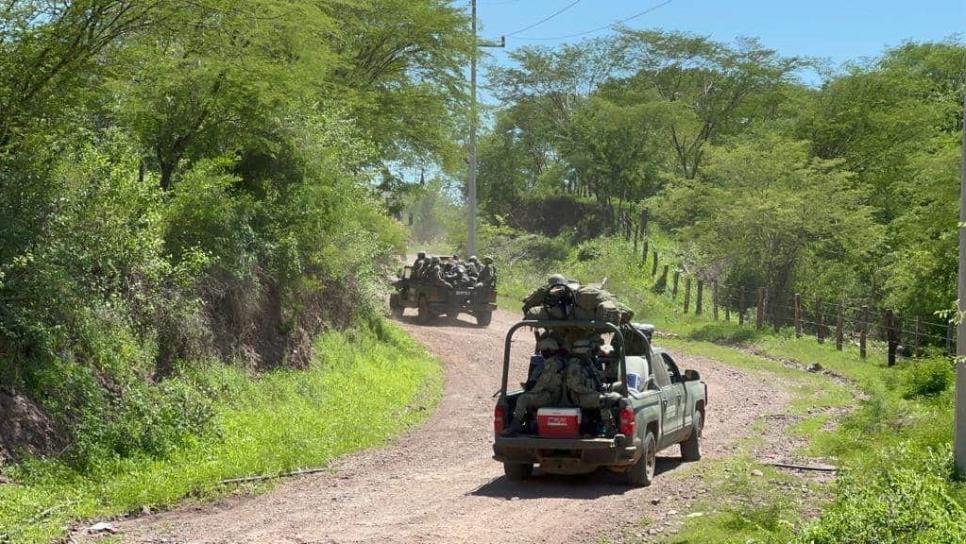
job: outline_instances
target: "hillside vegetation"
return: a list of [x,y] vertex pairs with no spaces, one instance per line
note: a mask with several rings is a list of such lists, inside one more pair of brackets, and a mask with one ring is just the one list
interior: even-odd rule
[[[80,0],[69,2],[17,0],[0,4],[0,407],[0,535],[39,541],[62,530],[64,519],[166,503],[211,486],[221,477],[323,462],[339,453],[374,442],[412,419],[393,416],[435,372],[424,353],[400,341],[398,332],[377,333],[385,271],[404,247],[405,233],[394,218],[404,192],[398,171],[427,161],[448,169],[457,151],[464,99],[462,67],[470,50],[469,24],[462,11],[441,0],[197,0]],[[374,436],[312,437],[304,425],[344,430],[349,411],[311,415],[310,401],[326,402],[333,389],[348,395],[386,364],[400,365],[398,392],[365,409]],[[261,412],[292,415],[290,423],[259,420]],[[377,359],[363,361],[358,343]]]
[[493,89],[504,103],[496,111],[492,130],[481,140],[479,194],[488,222],[552,236],[563,233],[579,239],[640,228],[642,209],[649,208],[651,225],[658,224],[677,241],[669,264],[729,287],[724,295],[736,306],[738,289],[765,287],[769,320],[785,321],[795,292],[806,299],[893,308],[908,319],[929,318],[955,301],[956,239],[966,49],[961,42],[907,43],[883,52],[880,56],[833,68],[813,59],[784,57],[749,38],[728,44],[681,32],[626,30],[614,36],[551,48],[527,47],[511,52],[512,65],[492,69]]

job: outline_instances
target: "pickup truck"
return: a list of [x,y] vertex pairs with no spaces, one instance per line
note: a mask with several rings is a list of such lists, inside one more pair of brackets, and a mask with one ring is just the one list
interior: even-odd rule
[[[521,321],[510,327],[505,340],[502,383],[494,413],[494,459],[503,463],[506,476],[513,481],[527,479],[537,464],[543,472],[567,474],[589,473],[601,467],[624,474],[629,484],[636,486],[650,486],[655,474],[656,453],[678,443],[684,461],[700,460],[700,443],[707,405],[707,388],[695,369],[681,372],[670,354],[651,345],[654,326],[641,324],[616,325],[600,322],[547,321]],[[613,350],[601,364],[612,365],[622,386],[615,421],[619,422],[617,432],[610,436],[582,427],[578,434],[566,437],[530,424],[525,432],[507,437],[503,431],[510,425],[516,401],[525,390],[510,387],[511,345],[513,334],[521,328],[550,331],[556,327],[585,328],[594,333],[610,333]],[[586,420],[594,414],[584,414]]]
[[497,306],[495,289],[487,286],[449,287],[433,284],[413,278],[411,266],[405,266],[400,272],[397,279],[393,284],[394,292],[390,294],[389,304],[392,315],[397,318],[401,318],[406,308],[416,308],[418,323],[425,324],[443,315],[450,320],[456,320],[460,313],[468,313],[474,317],[479,326],[488,326],[492,319],[492,315]]

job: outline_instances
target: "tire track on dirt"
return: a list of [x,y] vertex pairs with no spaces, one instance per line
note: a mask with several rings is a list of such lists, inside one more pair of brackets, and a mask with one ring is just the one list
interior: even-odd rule
[[[400,324],[442,361],[445,368],[445,392],[436,413],[424,424],[386,446],[347,456],[333,463],[331,473],[290,480],[266,495],[232,497],[208,506],[189,508],[118,522],[117,527],[124,543],[429,543],[584,542],[604,536],[618,538],[644,515],[659,522],[669,519],[670,509],[683,510],[704,491],[698,476],[682,474],[677,447],[659,453],[658,478],[650,488],[632,489],[619,476],[602,471],[587,476],[537,475],[529,481],[517,483],[504,479],[501,465],[491,459],[493,393],[499,388],[503,335],[517,316],[498,310],[490,327],[480,328],[464,320],[420,327],[408,316]],[[710,390],[703,448],[705,458],[729,456],[754,422],[764,415],[780,413],[790,396],[763,373],[743,372],[712,360],[677,355],[681,367],[699,369]]]

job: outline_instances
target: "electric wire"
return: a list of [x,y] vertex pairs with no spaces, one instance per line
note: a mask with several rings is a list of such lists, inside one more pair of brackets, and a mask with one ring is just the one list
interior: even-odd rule
[[628,17],[611,22],[606,25],[581,32],[559,36],[541,37],[517,37],[518,40],[535,41],[542,41],[559,40],[579,37],[609,29],[617,25],[623,24],[652,12],[672,2],[674,0],[665,0],[665,1],[640,12],[634,14]]
[[555,12],[544,18],[530,25],[505,35],[508,37],[514,36],[517,34],[524,32],[551,20],[556,17],[567,11],[582,1],[580,0],[574,0],[574,1]]

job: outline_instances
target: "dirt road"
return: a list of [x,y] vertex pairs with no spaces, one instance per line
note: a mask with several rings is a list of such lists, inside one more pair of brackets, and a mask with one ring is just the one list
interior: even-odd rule
[[[516,316],[498,311],[490,328],[479,328],[467,322],[422,328],[406,317],[402,326],[440,358],[446,369],[445,394],[436,412],[426,424],[385,447],[349,456],[334,463],[333,473],[290,481],[264,496],[231,498],[211,506],[179,510],[118,523],[124,542],[153,543],[445,543],[576,542],[596,541],[601,531],[617,539],[645,515],[659,523],[674,509],[683,510],[701,491],[701,481],[685,472],[676,447],[663,452],[656,483],[647,489],[629,489],[618,476],[606,473],[575,477],[541,475],[521,484],[504,479],[501,465],[491,459],[492,395],[499,387],[503,335]],[[744,373],[710,360],[678,357],[680,366],[698,369],[710,388],[704,447],[706,459],[730,454],[735,442],[759,416],[780,412],[789,395],[763,376]]]

